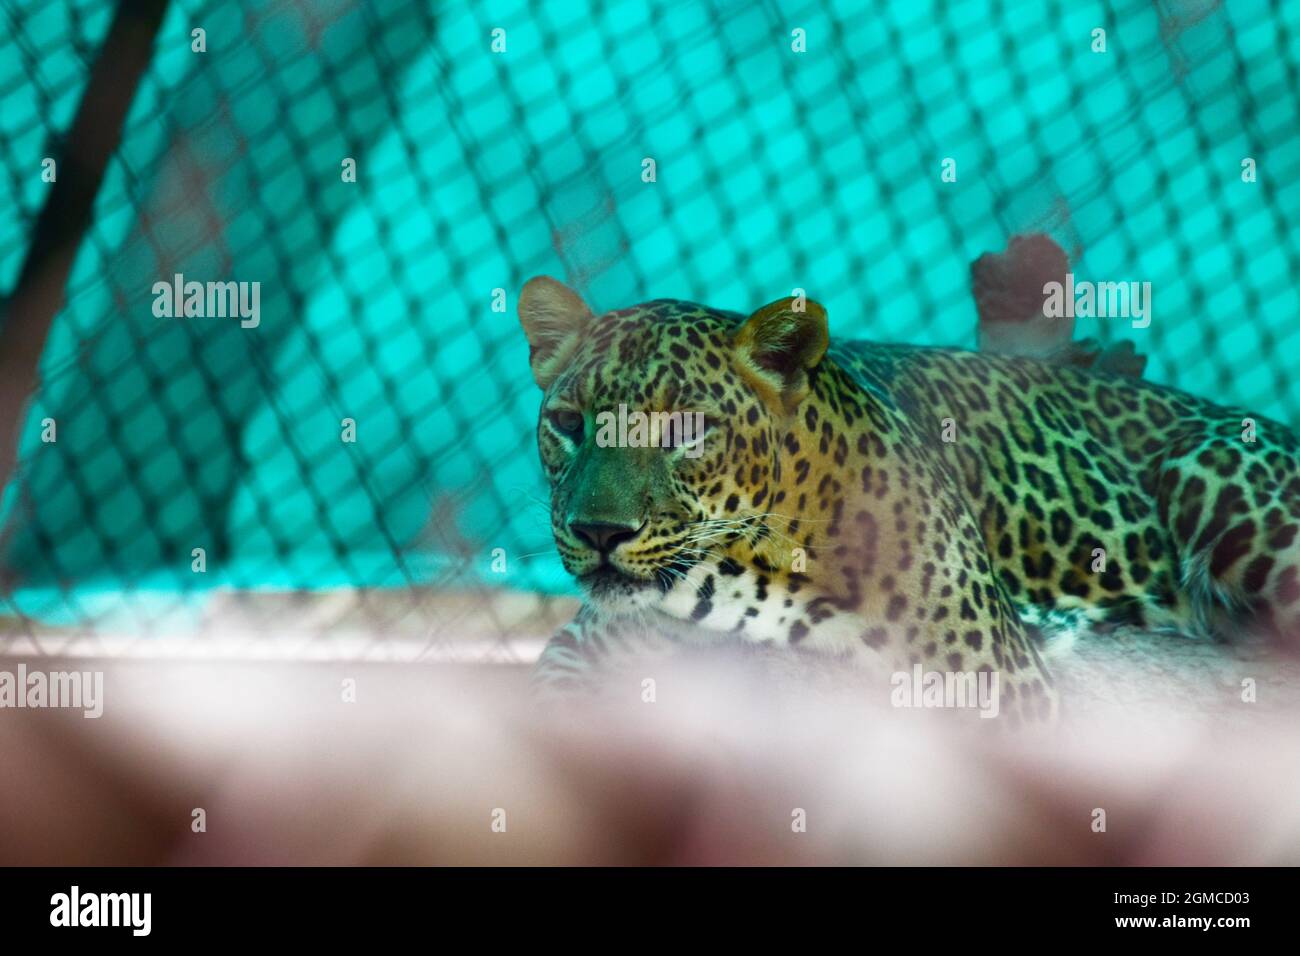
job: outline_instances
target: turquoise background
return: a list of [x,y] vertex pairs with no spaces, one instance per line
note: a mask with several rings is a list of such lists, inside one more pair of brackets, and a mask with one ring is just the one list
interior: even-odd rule
[[[42,362],[43,382],[22,433],[20,473],[4,494],[5,563],[19,584],[0,609],[57,624],[125,611],[138,622],[176,624],[213,588],[478,587],[569,590],[551,546],[532,432],[538,401],[513,309],[520,284],[539,272],[565,279],[601,310],[655,297],[683,297],[744,311],[802,287],[828,308],[835,336],[973,346],[975,317],[967,264],[1021,231],[1048,231],[1073,253],[1078,277],[1153,283],[1152,326],[1081,321],[1079,334],[1136,341],[1152,379],[1300,422],[1297,212],[1300,208],[1300,4],[1290,3],[721,3],[275,3],[235,3],[173,2],[107,176]],[[112,14],[107,2],[0,0],[0,294],[11,291],[46,192],[39,164],[69,125]],[[246,331],[233,319],[155,319],[151,286],[178,271],[191,279],[261,281],[261,327]],[[492,547],[510,556],[508,575],[489,573]],[[208,574],[190,572],[191,548],[208,549]],[[58,443],[41,443],[39,421],[58,421]],[[340,442],[342,418],[356,419],[358,442]],[[192,28],[206,29],[207,53],[190,52]],[[957,183],[939,181],[944,157],[957,160]],[[642,158],[657,160],[657,183],[641,182]],[[343,158],[357,159],[358,182],[341,182]],[[1240,181],[1245,156],[1257,161],[1258,183]],[[506,53],[490,52],[491,30],[506,30]],[[791,52],[793,28],[806,30],[808,52]],[[1091,51],[1095,27],[1106,29],[1107,52]],[[491,310],[495,288],[506,289],[508,312]]]

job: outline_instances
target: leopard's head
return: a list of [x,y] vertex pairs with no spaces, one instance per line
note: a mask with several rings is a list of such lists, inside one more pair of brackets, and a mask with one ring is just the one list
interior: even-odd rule
[[541,461],[551,488],[551,524],[559,554],[592,603],[612,612],[659,606],[678,581],[705,565],[732,574],[762,546],[764,521],[785,496],[781,463],[783,435],[810,388],[810,376],[828,349],[826,312],[813,301],[782,299],[745,316],[684,302],[659,300],[597,316],[574,291],[547,277],[526,283],[519,301],[520,318],[529,342],[532,373],[543,392],[537,435]]

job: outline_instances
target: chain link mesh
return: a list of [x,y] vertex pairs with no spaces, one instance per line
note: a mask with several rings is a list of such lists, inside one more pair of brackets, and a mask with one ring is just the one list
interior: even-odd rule
[[[440,4],[330,0],[171,1],[103,182],[44,352],[19,441],[19,463],[0,502],[0,649],[21,652],[213,652],[268,653],[514,660],[570,610],[573,594],[552,547],[532,433],[538,400],[513,310],[518,287],[538,272],[563,278],[600,309],[674,296],[745,311],[800,287],[828,307],[835,336],[973,346],[969,261],[1032,229],[1056,236],[1081,276],[1153,283],[1151,327],[1082,320],[1078,332],[1109,342],[1130,336],[1150,359],[1147,376],[1294,423],[1300,415],[1297,212],[1300,208],[1300,128],[1297,124],[1300,5],[1275,2],[666,3]],[[0,0],[0,295],[12,292],[46,193],[41,160],[56,157],[108,31],[115,4],[88,0]],[[154,284],[184,279],[260,283],[260,320],[156,316]],[[958,181],[942,182],[940,164],[955,159]],[[793,29],[806,31],[807,53],[792,50]],[[642,181],[644,159],[655,159],[656,181]],[[1248,156],[1259,180],[1242,182]]]

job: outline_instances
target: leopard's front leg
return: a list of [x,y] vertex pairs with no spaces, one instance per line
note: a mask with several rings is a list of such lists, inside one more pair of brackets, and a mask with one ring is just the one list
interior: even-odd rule
[[573,620],[561,628],[548,642],[534,667],[530,682],[535,696],[545,699],[564,698],[596,691],[614,684],[623,664],[633,660],[642,660],[651,655],[670,653],[676,650],[676,638],[669,630],[652,628],[646,620],[638,617],[606,616],[589,605],[583,605]]
[[589,656],[590,646],[582,642],[582,629],[579,619],[565,625],[549,640],[535,664],[530,678],[531,688],[536,697],[544,699],[572,696],[589,688],[592,672],[592,662]]

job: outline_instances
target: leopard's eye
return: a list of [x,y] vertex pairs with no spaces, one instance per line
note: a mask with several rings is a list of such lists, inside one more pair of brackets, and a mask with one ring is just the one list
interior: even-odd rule
[[548,418],[554,428],[561,433],[572,440],[577,441],[582,436],[584,425],[584,420],[581,413],[570,409],[557,409],[548,412]]

